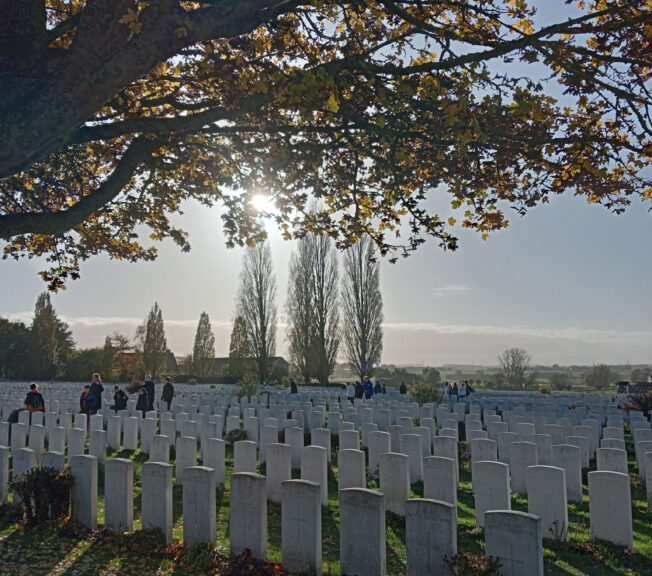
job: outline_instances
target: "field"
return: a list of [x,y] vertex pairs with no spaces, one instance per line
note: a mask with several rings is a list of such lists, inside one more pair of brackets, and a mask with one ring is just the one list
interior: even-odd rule
[[[166,549],[159,534],[140,532],[140,472],[147,455],[125,451],[108,456],[132,459],[135,465],[134,534],[112,535],[101,529],[92,532],[84,529],[71,520],[29,528],[18,521],[14,507],[4,505],[0,522],[0,575],[5,576],[159,575],[172,574],[204,575],[213,574],[281,574],[280,567],[264,571],[247,559],[237,571],[228,559],[229,539],[229,476],[233,466],[233,451],[227,446],[227,477],[225,490],[218,495],[217,534],[218,545],[214,551],[202,545],[186,550],[181,542],[183,523],[180,485],[174,487],[175,543]],[[652,521],[647,509],[646,495],[637,475],[632,474],[632,501],[635,543],[635,551],[592,540],[589,529],[588,496],[585,470],[584,477],[584,497],[582,505],[569,504],[570,542],[544,541],[544,562],[546,575],[566,574],[575,576],[652,575]],[[458,494],[458,552],[483,553],[483,532],[475,527],[473,496],[468,462],[461,460],[460,487]],[[329,474],[329,507],[322,510],[323,560],[324,575],[339,575],[339,514],[337,484],[337,461],[334,453],[332,469]],[[387,515],[387,573],[393,575],[405,574],[405,530],[399,518]],[[281,563],[281,545],[280,506],[268,503],[268,560]],[[103,466],[100,462],[100,475],[98,520],[101,526],[104,522],[103,487]],[[527,501],[513,494],[512,509],[527,511]],[[627,435],[630,469],[634,469],[631,437]],[[413,489],[413,497],[422,497],[423,489],[417,486]],[[377,488],[376,480],[369,479],[369,488]]]

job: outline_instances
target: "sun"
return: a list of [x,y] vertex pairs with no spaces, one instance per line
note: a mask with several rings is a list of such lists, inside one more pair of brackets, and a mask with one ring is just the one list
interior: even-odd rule
[[261,212],[270,212],[274,209],[274,205],[272,199],[265,194],[260,193],[254,195],[249,202],[253,206],[256,211]]

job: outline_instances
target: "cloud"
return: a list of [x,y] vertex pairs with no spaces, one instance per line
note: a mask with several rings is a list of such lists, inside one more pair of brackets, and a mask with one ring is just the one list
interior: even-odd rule
[[436,299],[449,296],[458,296],[467,294],[473,291],[471,287],[459,284],[446,284],[432,289],[432,296]]
[[386,330],[402,330],[416,332],[426,331],[449,335],[486,336],[498,336],[536,338],[559,340],[577,340],[589,343],[619,342],[623,340],[646,341],[652,341],[652,331],[626,331],[603,329],[595,329],[575,327],[552,328],[546,327],[534,327],[521,325],[501,326],[491,325],[422,323],[388,322],[383,325]]

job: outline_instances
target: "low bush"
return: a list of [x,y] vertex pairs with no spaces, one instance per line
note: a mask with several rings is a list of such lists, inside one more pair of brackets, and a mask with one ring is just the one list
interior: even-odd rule
[[546,385],[539,385],[538,387],[538,391],[540,394],[547,395],[551,393],[551,392],[550,388]]
[[442,399],[442,393],[436,384],[430,384],[418,381],[409,388],[409,398],[421,405],[433,402],[441,403]]
[[501,565],[498,559],[488,558],[482,554],[467,552],[460,552],[452,558],[446,560],[452,576],[498,576]]
[[74,481],[69,468],[61,472],[53,468],[37,468],[31,469],[27,472],[16,477],[9,484],[9,488],[15,492],[21,499],[24,505],[26,519],[28,524],[35,524],[67,516],[69,512],[71,499],[71,489]]
[[235,429],[226,434],[225,439],[227,443],[232,445],[238,441],[247,440],[247,436],[245,431],[240,429]]

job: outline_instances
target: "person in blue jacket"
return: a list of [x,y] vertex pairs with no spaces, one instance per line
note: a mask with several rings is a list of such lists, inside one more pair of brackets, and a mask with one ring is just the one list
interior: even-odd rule
[[368,376],[364,375],[363,380],[362,386],[364,395],[366,399],[370,399],[374,394],[374,389],[373,385]]

